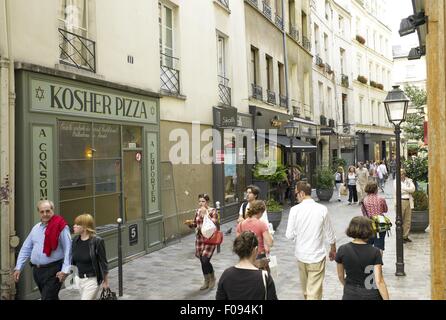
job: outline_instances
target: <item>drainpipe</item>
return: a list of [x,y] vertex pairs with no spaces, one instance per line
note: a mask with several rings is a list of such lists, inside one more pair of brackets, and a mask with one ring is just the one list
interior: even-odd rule
[[1,190],[0,215],[0,300],[7,300],[13,299],[15,295],[15,285],[11,276],[11,271],[14,267],[15,263],[15,248],[18,244],[19,240],[15,235],[14,220],[14,146],[14,106],[15,102],[14,73],[14,66],[11,51],[10,22],[10,18],[8,14],[10,11],[10,2],[7,0],[0,0],[0,19],[3,23],[0,27],[0,47],[0,184]]
[[[283,45],[284,59],[285,79],[285,85],[287,104],[288,110],[291,115],[293,115],[293,111],[291,108],[289,92],[288,71],[288,66],[287,47],[286,43],[287,39],[285,25],[285,3],[284,5],[285,0],[282,0],[281,7],[282,5],[282,13],[283,27],[282,31],[283,35]],[[280,92],[279,94],[279,100],[280,98]]]

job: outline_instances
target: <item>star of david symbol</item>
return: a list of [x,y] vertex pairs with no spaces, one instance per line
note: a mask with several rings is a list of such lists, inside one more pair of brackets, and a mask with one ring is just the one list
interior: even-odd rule
[[43,98],[44,100],[44,90],[39,86],[36,90],[36,98],[39,99],[40,102]]

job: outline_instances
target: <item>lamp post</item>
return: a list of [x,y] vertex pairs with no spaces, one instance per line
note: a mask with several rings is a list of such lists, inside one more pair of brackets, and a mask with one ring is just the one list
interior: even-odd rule
[[295,201],[295,185],[293,161],[293,139],[298,136],[299,132],[299,125],[295,122],[291,120],[284,126],[284,128],[287,136],[290,140],[290,162],[289,162],[292,169],[292,178],[291,191],[290,195],[291,205],[294,205]]
[[401,205],[401,169],[400,146],[400,138],[401,128],[400,130],[401,123],[405,121],[406,117],[409,100],[402,90],[401,90],[397,84],[388,94],[384,102],[384,103],[389,121],[395,126],[396,146],[396,255],[397,253],[396,271],[395,276],[405,276],[404,267],[403,244],[402,214]]

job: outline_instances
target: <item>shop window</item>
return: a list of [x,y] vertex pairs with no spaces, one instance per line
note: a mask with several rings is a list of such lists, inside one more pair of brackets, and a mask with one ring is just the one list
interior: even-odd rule
[[136,148],[141,148],[142,146],[142,131],[140,127],[130,126],[124,126],[122,130],[123,134],[123,148],[133,149]]
[[235,141],[235,137],[232,133],[231,135],[225,135],[224,144],[224,176],[225,204],[233,203],[237,201],[236,196],[237,175],[236,166]]

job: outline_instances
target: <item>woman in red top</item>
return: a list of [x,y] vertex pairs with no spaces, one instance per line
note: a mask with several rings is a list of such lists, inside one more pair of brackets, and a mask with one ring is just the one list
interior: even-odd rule
[[239,236],[242,232],[246,231],[250,231],[256,234],[258,242],[258,249],[257,260],[259,260],[266,257],[266,254],[270,254],[269,253],[273,243],[273,239],[265,222],[261,221],[260,219],[263,213],[266,209],[264,201],[259,200],[255,200],[250,206],[247,213],[248,218],[243,221],[237,225],[237,236]]
[[[365,188],[365,191],[367,194],[363,201],[362,210],[363,215],[370,218],[375,215],[384,215],[388,210],[388,208],[385,199],[379,196],[378,195],[378,187],[377,183],[373,181],[368,183]],[[385,248],[385,241],[386,231],[379,233],[369,240],[368,243],[373,245],[381,250],[381,255]]]
[[203,224],[204,218],[207,215],[217,227],[218,223],[218,215],[216,209],[209,207],[209,203],[210,197],[206,194],[201,194],[198,196],[199,202],[199,207],[196,211],[195,216],[193,220],[186,220],[185,223],[191,228],[196,228],[195,255],[200,260],[204,277],[204,282],[200,289],[200,290],[211,289],[215,286],[215,276],[213,267],[210,261],[217,245],[204,244],[205,237],[201,233],[201,228]]

